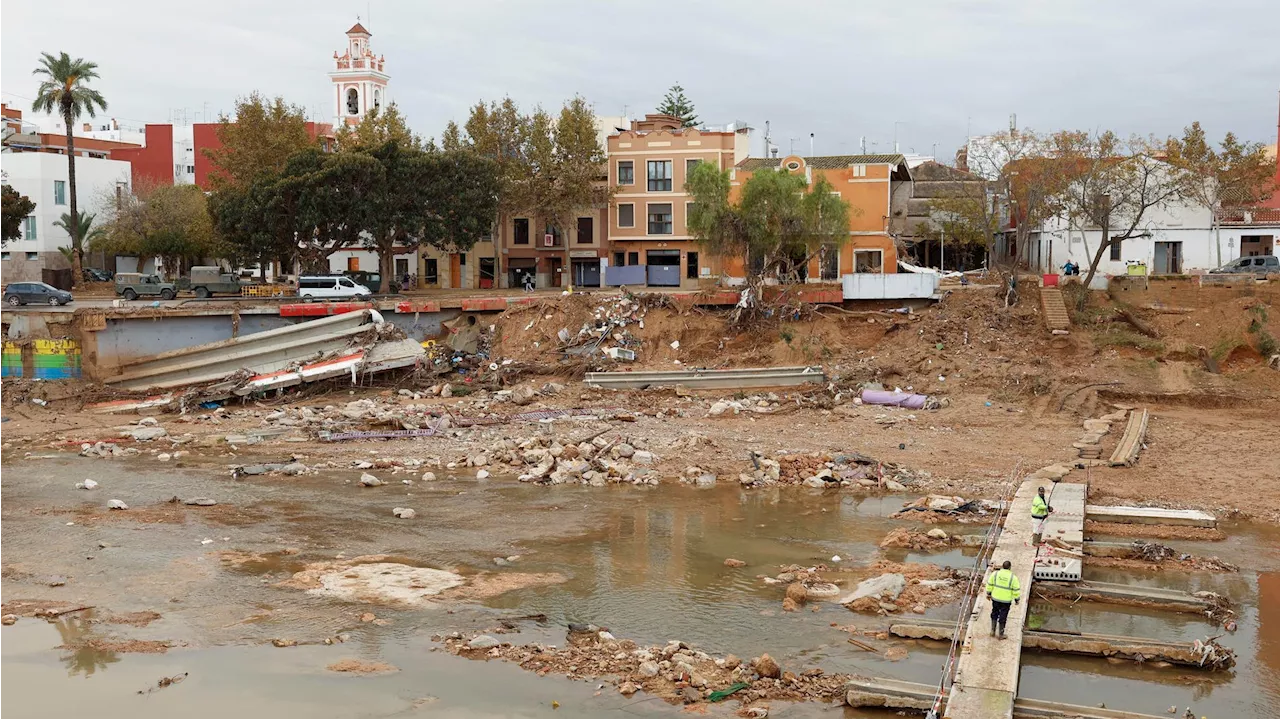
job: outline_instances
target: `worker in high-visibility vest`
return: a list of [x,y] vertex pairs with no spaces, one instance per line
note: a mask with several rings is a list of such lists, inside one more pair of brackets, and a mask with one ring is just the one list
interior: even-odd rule
[[988,577],[986,584],[986,596],[992,602],[991,619],[992,623],[991,636],[996,636],[1000,639],[1005,639],[1005,629],[1009,612],[1012,605],[1020,602],[1020,584],[1018,579],[1011,569],[1011,562],[1007,560],[1002,563],[1002,568],[991,573]]
[[1041,540],[1043,526],[1045,521],[1053,509],[1048,503],[1045,494],[1045,487],[1039,487],[1037,495],[1033,497],[1031,511],[1033,522],[1033,544],[1038,545]]

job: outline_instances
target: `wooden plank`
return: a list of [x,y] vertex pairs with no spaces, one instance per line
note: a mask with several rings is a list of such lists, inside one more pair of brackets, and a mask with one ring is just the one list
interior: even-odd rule
[[1149,412],[1145,409],[1130,411],[1125,431],[1110,459],[1111,466],[1132,466],[1136,461],[1142,444],[1149,419]]
[[1087,505],[1085,509],[1086,515],[1089,520],[1106,522],[1136,524],[1185,526],[1209,528],[1216,528],[1216,516],[1202,511],[1158,508],[1115,506]]

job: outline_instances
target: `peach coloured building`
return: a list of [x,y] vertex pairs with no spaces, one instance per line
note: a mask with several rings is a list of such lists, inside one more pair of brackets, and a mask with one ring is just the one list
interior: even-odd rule
[[[910,195],[912,178],[904,156],[899,154],[802,157],[793,155],[782,158],[748,158],[736,164],[732,184],[738,188],[757,171],[779,169],[806,176],[811,187],[816,177],[823,176],[850,206],[848,239],[812,260],[808,269],[807,281],[838,281],[842,275],[861,272],[896,273],[898,259],[893,232],[904,220],[894,216],[894,208],[902,208]],[[743,264],[739,260],[724,269],[727,276],[744,277]]]
[[734,167],[748,156],[750,128],[730,126],[722,130],[683,128],[679,119],[668,115],[650,114],[641,120],[632,120],[630,129],[608,135],[608,181],[615,194],[608,212],[607,238],[609,255],[606,284],[619,284],[697,288],[702,280],[710,281],[719,276],[719,262],[701,252],[698,242],[688,232],[686,220],[692,197],[683,189],[689,170],[699,162],[712,162],[722,170]]

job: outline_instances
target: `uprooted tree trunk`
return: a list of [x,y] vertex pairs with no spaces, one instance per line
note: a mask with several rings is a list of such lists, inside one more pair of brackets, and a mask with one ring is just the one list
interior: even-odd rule
[[1116,311],[1118,316],[1132,326],[1139,332],[1147,337],[1156,338],[1160,337],[1159,331],[1153,326],[1135,315],[1130,309],[1123,307],[1116,308]]

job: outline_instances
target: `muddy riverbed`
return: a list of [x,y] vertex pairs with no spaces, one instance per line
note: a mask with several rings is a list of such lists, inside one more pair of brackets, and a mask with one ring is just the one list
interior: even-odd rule
[[[645,694],[623,697],[611,683],[538,676],[509,663],[452,657],[430,638],[438,633],[488,631],[503,619],[544,613],[546,621],[520,620],[502,641],[563,644],[567,623],[593,623],[644,646],[680,639],[715,656],[769,654],[790,671],[811,669],[935,683],[946,652],[942,644],[860,636],[882,653],[866,653],[847,643],[849,624],[864,632],[887,627],[887,618],[853,613],[835,602],[812,602],[796,612],[782,612],[783,588],[759,580],[786,565],[828,565],[831,577],[854,576],[878,559],[970,566],[973,556],[959,549],[936,554],[877,548],[885,534],[905,523],[888,518],[911,496],[874,496],[792,487],[766,489],[563,485],[546,487],[464,475],[405,486],[408,474],[386,476],[383,487],[360,487],[358,472],[236,480],[217,465],[160,469],[152,462],[66,458],[6,462],[3,468],[3,600],[8,608],[28,600],[69,608],[93,606],[49,622],[28,616],[3,629],[3,709],[25,718],[88,713],[99,717],[308,715],[318,717],[483,716],[598,716],[605,713],[674,714],[682,709]],[[1239,574],[1085,570],[1088,578],[1223,592],[1237,604],[1240,629],[1219,639],[1238,653],[1234,671],[1220,674],[1027,653],[1021,683],[1023,696],[1162,714],[1173,704],[1208,717],[1270,717],[1280,702],[1280,537],[1267,526],[1237,525],[1224,542],[1187,543],[1183,549],[1241,564]],[[447,570],[496,590],[432,601],[412,608],[340,600],[281,585],[308,564],[384,554],[388,562]],[[1035,602],[1031,611],[1045,627],[1192,640],[1220,632],[1197,617],[1099,605]],[[825,705],[772,703],[771,716],[883,716]],[[346,659],[387,664],[399,671],[364,674],[325,669]],[[731,716],[738,702],[704,705],[711,715]],[[200,508],[169,499],[213,498],[219,504]],[[927,617],[952,618],[955,605],[927,609]],[[170,647],[160,654],[129,651],[163,642]],[[393,517],[395,506],[415,509],[412,520]],[[87,477],[101,484],[91,492],[73,488]],[[907,657],[891,662],[883,651],[903,647]],[[185,674],[181,682],[160,689],[156,681]],[[124,500],[129,510],[107,510],[108,499]],[[980,532],[979,526],[944,526],[949,531]],[[728,556],[747,562],[745,567],[725,567]]]

